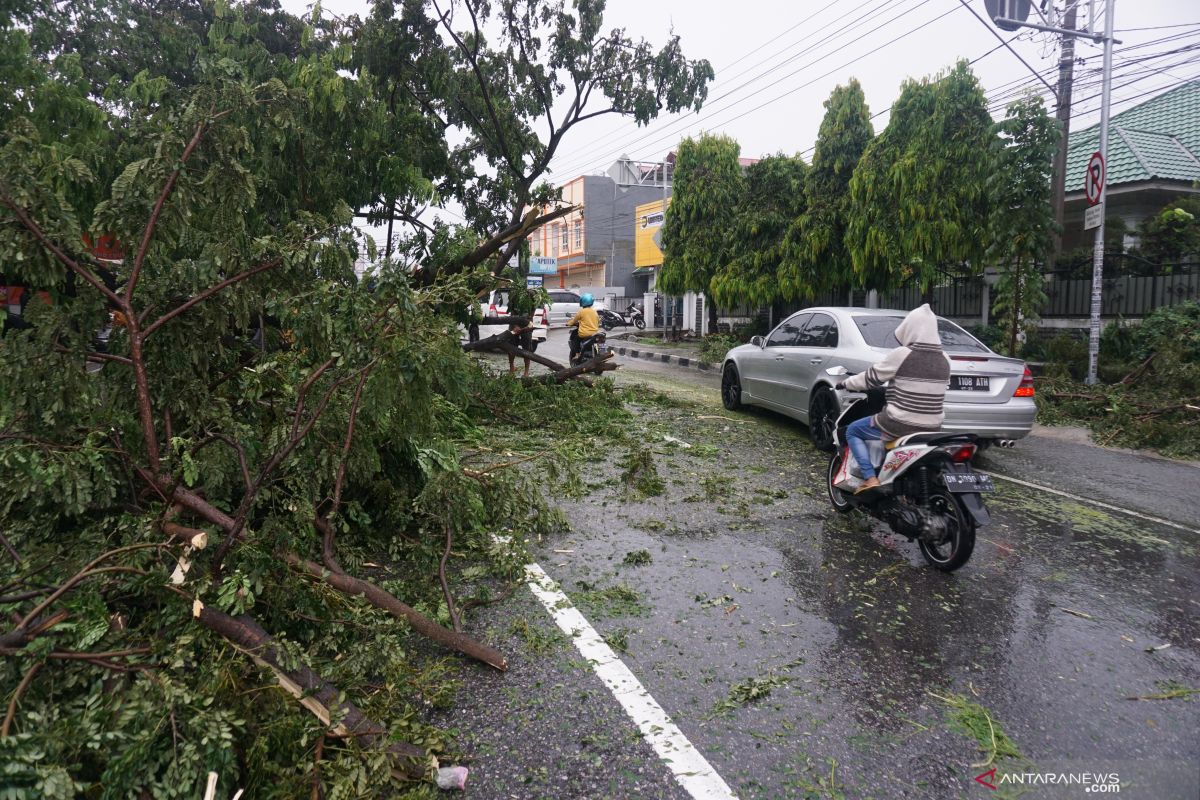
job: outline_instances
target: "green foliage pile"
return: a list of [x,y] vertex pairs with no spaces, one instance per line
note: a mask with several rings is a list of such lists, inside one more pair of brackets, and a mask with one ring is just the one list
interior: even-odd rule
[[1093,430],[1095,439],[1103,444],[1156,450],[1170,456],[1192,459],[1200,458],[1200,303],[1193,302],[1157,310],[1137,326],[1109,325],[1101,339],[1099,386],[1082,385],[1077,378],[1086,370],[1086,344],[1076,341],[1066,354],[1048,352],[1048,358],[1062,358],[1051,371],[1051,376],[1038,382],[1039,420],[1049,424],[1085,424]]
[[712,334],[702,339],[699,355],[699,363],[711,365],[722,363],[728,350],[742,343],[738,336],[727,334]]
[[[4,798],[199,797],[210,769],[249,797],[294,798],[321,786],[330,797],[381,797],[418,777],[450,740],[421,721],[424,708],[457,700],[442,661],[485,647],[449,633],[468,606],[523,576],[523,536],[566,524],[541,487],[580,485],[571,468],[590,443],[628,416],[611,387],[529,385],[491,375],[462,352],[455,322],[521,241],[527,208],[554,192],[534,188],[564,131],[593,113],[577,102],[548,146],[532,130],[569,86],[645,123],[661,108],[699,107],[712,68],[683,58],[676,38],[660,50],[600,29],[602,7],[528,1],[442,18],[421,3],[376,2],[367,18],[300,20],[271,0],[105,0],[68,6],[24,0],[0,7],[0,258],[6,283],[45,293],[0,340],[0,703],[0,783]],[[407,221],[398,249],[405,263],[381,262],[352,224],[361,211]],[[467,227],[416,219],[420,207],[451,197],[468,210]],[[323,702],[333,718],[321,722],[278,683],[306,675],[306,703]],[[102,262],[87,243],[104,239],[124,248],[122,263]],[[499,31],[496,43],[478,39],[470,18]],[[413,747],[415,758],[397,758],[373,742]],[[334,578],[365,581],[371,590],[339,588]],[[445,140],[448,124],[467,132],[461,145]]]

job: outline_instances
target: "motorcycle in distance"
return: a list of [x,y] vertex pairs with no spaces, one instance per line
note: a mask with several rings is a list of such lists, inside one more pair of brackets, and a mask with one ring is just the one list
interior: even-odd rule
[[[917,542],[924,559],[938,570],[949,572],[964,566],[974,550],[976,528],[991,521],[981,494],[994,491],[991,477],[973,471],[969,463],[979,447],[975,434],[936,432],[918,432],[889,442],[875,441],[868,443],[881,485],[856,496],[854,492],[864,481],[846,442],[846,428],[854,421],[880,412],[885,404],[884,389],[872,390],[849,405],[837,420],[833,439],[837,449],[829,460],[826,483],[829,500],[839,514],[859,509],[887,523],[893,531]],[[826,369],[827,374],[840,377],[851,374],[842,366]]]
[[601,330],[591,336],[581,340],[579,353],[570,358],[570,365],[575,366],[591,360],[608,352],[606,341],[607,337],[605,331]]
[[604,309],[598,309],[602,327],[608,332],[618,326],[626,327],[633,325],[639,330],[645,328],[644,316],[639,306],[634,302],[629,305],[625,312],[615,312]]

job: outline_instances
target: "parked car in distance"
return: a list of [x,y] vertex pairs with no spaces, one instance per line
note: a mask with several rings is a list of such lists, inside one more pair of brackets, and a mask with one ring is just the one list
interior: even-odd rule
[[[507,315],[509,293],[507,288],[495,289],[480,302],[480,311],[484,317]],[[532,339],[532,347],[535,352],[540,342],[544,342],[548,335],[551,307],[548,303],[536,310],[531,321],[535,326]],[[479,329],[479,338],[484,338],[504,332],[508,327],[504,325],[490,325],[480,324]]]
[[[839,379],[826,371],[840,365],[852,374],[862,372],[899,345],[893,333],[907,311],[845,307],[806,308],[788,317],[767,335],[727,351],[723,364],[722,397],[726,409],[734,410],[743,405],[758,405],[784,414],[808,425],[813,443],[821,449],[832,449],[833,427],[841,410],[862,395],[833,389]],[[1022,360],[998,355],[959,326],[939,316],[938,324],[942,345],[951,366],[951,378],[945,399],[943,431],[973,433],[988,441],[1012,442],[1029,434],[1036,415],[1032,374]]]
[[[551,300],[550,324],[556,326],[565,325],[580,309],[580,293],[573,290],[559,289],[547,290]],[[604,303],[597,299],[592,306],[598,310],[605,308]]]

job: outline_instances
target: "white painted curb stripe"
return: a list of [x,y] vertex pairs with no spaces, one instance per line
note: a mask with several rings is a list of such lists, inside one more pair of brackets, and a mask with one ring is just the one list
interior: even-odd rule
[[696,800],[737,800],[736,796],[720,776],[671,720],[664,710],[654,699],[555,583],[537,563],[530,563],[526,568],[530,589],[546,608],[559,627],[573,642],[583,657],[591,662],[596,673],[637,725],[642,734],[666,764],[682,787]]
[[976,471],[989,476],[1060,496],[1108,510],[1139,518],[1144,520],[1190,533],[1200,534],[1200,530],[1190,528],[1171,521],[1149,515],[1142,512],[1126,509],[1099,501],[1069,493],[1059,490],[984,470],[976,469]]

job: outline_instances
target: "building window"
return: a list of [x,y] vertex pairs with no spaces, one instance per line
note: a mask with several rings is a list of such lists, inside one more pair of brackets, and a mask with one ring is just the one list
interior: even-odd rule
[[561,236],[561,240],[560,244],[561,252],[565,253],[569,251],[569,227],[565,224],[560,224],[559,228]]
[[574,223],[575,241],[575,250],[578,251],[582,250],[583,244],[583,224],[582,220],[578,220]]

